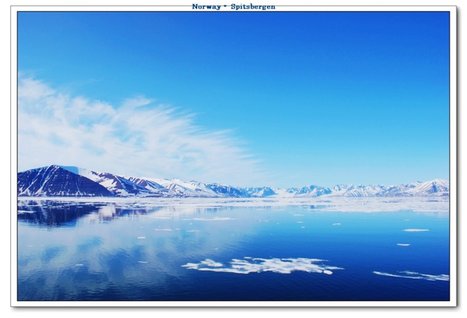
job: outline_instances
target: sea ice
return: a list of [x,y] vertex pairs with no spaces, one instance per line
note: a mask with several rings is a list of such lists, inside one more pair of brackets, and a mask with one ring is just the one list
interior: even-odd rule
[[403,231],[408,232],[428,232],[429,230],[430,229],[414,228],[406,228],[408,229],[404,229]]
[[170,228],[155,228],[154,231],[159,232],[169,232],[174,231]]
[[242,259],[232,259],[229,265],[223,265],[222,263],[216,262],[210,259],[206,259],[198,263],[188,263],[181,266],[185,268],[202,271],[223,272],[227,273],[244,274],[267,272],[271,272],[285,274],[289,274],[295,271],[302,271],[310,273],[320,273],[328,275],[333,274],[333,270],[341,270],[341,267],[331,266],[320,264],[325,261],[321,259],[299,258],[273,258],[269,259],[261,258],[245,257]]
[[418,280],[439,281],[449,281],[449,275],[445,274],[434,275],[430,274],[424,274],[416,272],[410,271],[401,271],[397,272],[398,274],[387,273],[385,272],[373,271],[373,273],[377,275],[391,277],[399,278],[414,279]]

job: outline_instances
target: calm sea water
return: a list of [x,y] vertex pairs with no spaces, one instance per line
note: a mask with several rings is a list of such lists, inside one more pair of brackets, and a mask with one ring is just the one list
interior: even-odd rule
[[210,208],[130,206],[122,207],[111,204],[20,201],[19,205],[18,226],[18,300],[316,300],[358,300],[363,301],[380,300],[449,300],[449,218],[447,213],[386,212],[375,213],[325,212],[316,207],[252,208]]

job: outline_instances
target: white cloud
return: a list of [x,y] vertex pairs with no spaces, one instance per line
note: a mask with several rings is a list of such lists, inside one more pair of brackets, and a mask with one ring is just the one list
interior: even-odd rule
[[263,183],[265,175],[259,167],[259,163],[229,131],[210,131],[196,125],[192,114],[183,114],[168,105],[156,105],[152,100],[142,96],[125,100],[119,105],[112,105],[103,101],[88,99],[82,96],[73,96],[57,91],[39,80],[20,76],[18,90],[18,149],[20,170],[53,164],[72,165],[90,169],[128,175],[154,177],[175,178],[242,185]]
[[259,258],[245,257],[242,259],[232,259],[229,265],[224,266],[224,264],[207,259],[198,263],[188,263],[181,266],[185,268],[202,271],[223,272],[227,273],[244,274],[267,272],[272,272],[284,274],[289,274],[295,271],[304,271],[310,273],[320,273],[328,275],[333,274],[332,270],[340,270],[343,268],[319,264],[324,261],[320,259],[300,258],[273,258],[269,259]]
[[404,271],[396,272],[399,274],[393,274],[384,272],[374,271],[372,272],[377,275],[391,277],[399,278],[414,279],[418,280],[439,281],[449,281],[449,275],[443,274],[438,275],[426,274],[410,271]]

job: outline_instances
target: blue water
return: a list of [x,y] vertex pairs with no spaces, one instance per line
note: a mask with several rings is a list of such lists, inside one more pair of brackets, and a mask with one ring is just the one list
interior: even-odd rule
[[[130,206],[120,207],[113,204],[80,203],[23,202],[19,202],[18,228],[18,300],[281,300],[336,301],[340,300],[381,301],[449,300],[449,280],[443,275],[449,275],[449,217],[447,213],[388,212],[368,213],[319,211],[319,207],[250,208],[209,208]],[[288,273],[280,272],[295,259],[322,259],[315,262],[320,266],[340,267],[329,275],[319,270],[308,272],[296,268]],[[235,272],[231,263],[235,259],[246,262],[251,270],[247,273]],[[220,264],[214,266],[200,265],[206,258]],[[275,269],[262,267],[265,260],[275,262]],[[187,263],[198,264],[198,269],[188,268]],[[425,229],[418,232],[406,232],[405,229]]]

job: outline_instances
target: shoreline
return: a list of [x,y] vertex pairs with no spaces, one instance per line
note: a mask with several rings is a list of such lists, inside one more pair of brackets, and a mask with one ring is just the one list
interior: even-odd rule
[[320,211],[347,212],[392,212],[401,211],[434,212],[449,213],[449,197],[342,197],[288,198],[172,198],[126,197],[18,197],[17,202],[33,201],[40,202],[47,201],[77,203],[97,203],[144,207],[181,207],[204,208],[236,207],[241,208],[267,208],[297,206],[307,207],[313,210]]

